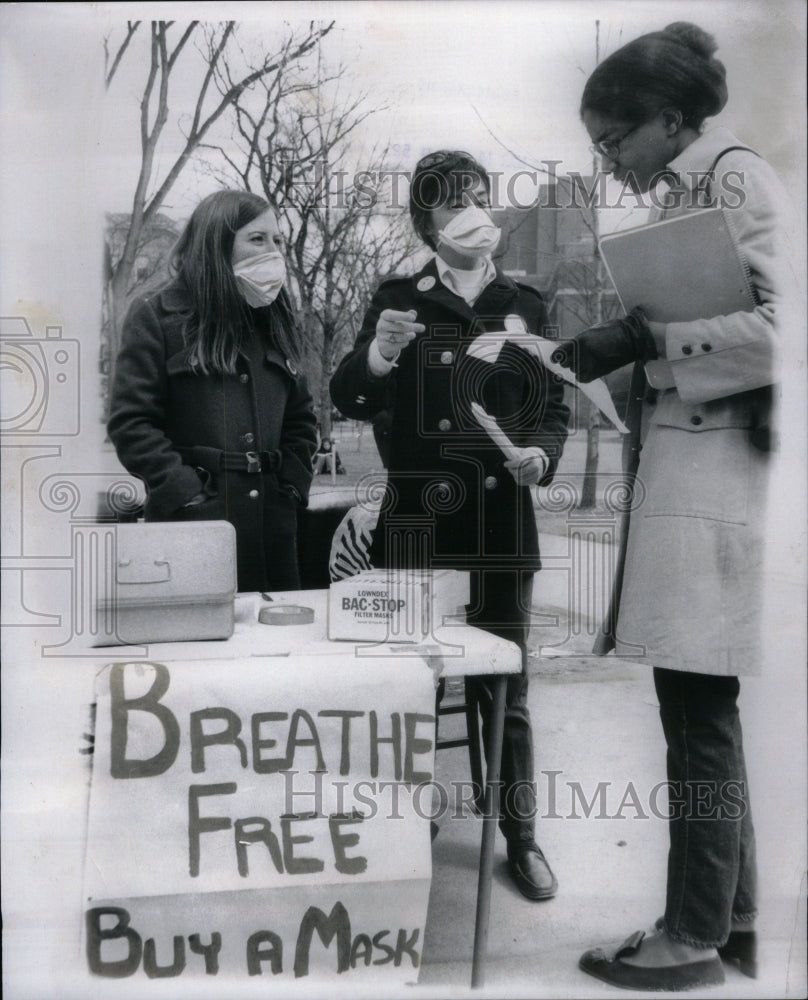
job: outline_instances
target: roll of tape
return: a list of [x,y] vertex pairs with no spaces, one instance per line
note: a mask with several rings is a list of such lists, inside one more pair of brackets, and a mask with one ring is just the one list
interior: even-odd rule
[[260,623],[272,625],[298,625],[309,624],[314,621],[314,611],[311,607],[292,605],[279,605],[275,606],[265,606],[260,609],[258,617]]

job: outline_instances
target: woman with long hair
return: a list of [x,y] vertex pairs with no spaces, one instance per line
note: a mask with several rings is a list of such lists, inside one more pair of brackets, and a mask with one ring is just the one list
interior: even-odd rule
[[306,380],[300,369],[300,336],[286,289],[283,241],[274,212],[263,198],[243,191],[219,191],[205,198],[195,209],[174,250],[171,266],[173,281],[152,296],[133,302],[126,319],[112,387],[108,433],[126,470],[147,483],[146,521],[228,519],[236,528],[239,591],[298,589],[296,538],[298,506],[307,502],[316,440],[316,421]]

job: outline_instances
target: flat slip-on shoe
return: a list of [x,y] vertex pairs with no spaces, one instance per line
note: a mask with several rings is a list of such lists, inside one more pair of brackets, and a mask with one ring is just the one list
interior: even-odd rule
[[701,961],[661,967],[642,967],[625,963],[621,958],[636,954],[639,950],[646,933],[642,931],[636,931],[610,955],[602,948],[596,948],[584,953],[579,962],[579,967],[589,974],[613,986],[650,992],[675,992],[725,983],[722,961],[717,957]]
[[527,898],[534,901],[550,899],[555,896],[558,888],[558,883],[541,850],[536,845],[519,849],[509,848],[508,854],[510,874],[519,891]]
[[717,949],[719,955],[722,960],[728,962],[737,962],[741,973],[750,978],[757,979],[757,938],[755,930],[743,931],[731,931],[726,943]]
[[[757,939],[756,932],[752,929],[731,931],[726,943],[716,949],[720,958],[727,963],[736,962],[741,973],[749,978],[756,979],[758,974],[757,955]],[[655,923],[655,927],[659,930],[664,929],[664,917],[659,917]]]

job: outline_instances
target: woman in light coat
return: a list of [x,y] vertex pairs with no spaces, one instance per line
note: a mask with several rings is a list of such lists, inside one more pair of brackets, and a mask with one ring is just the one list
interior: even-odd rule
[[[719,112],[727,100],[724,69],[711,38],[694,25],[678,23],[627,44],[599,65],[584,87],[581,116],[607,171],[637,192],[661,193],[655,185],[664,180],[668,208],[652,211],[651,221],[720,203],[728,209],[760,303],[751,311],[667,324],[649,322],[642,311],[585,332],[560,347],[556,357],[586,382],[632,362],[643,364],[646,379],[637,507],[632,514],[616,635],[617,652],[652,664],[666,742],[671,812],[666,911],[649,934],[635,932],[618,949],[593,949],[582,956],[581,969],[613,985],[646,990],[678,990],[724,982],[722,960],[739,960],[742,972],[754,976],[756,895],[754,838],[737,701],[740,675],[758,672],[761,656],[760,616],[766,489],[771,453],[771,412],[782,299],[779,211],[782,189],[767,162],[723,128],[702,132],[704,119]],[[698,787],[714,789],[708,805],[697,802]]]

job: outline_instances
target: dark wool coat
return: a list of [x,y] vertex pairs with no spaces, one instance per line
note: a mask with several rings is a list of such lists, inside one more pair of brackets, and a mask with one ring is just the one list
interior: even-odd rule
[[[148,488],[146,520],[228,520],[236,527],[239,590],[294,589],[297,584],[295,537],[298,505],[307,501],[316,441],[316,420],[305,378],[295,364],[281,354],[265,322],[266,310],[254,310],[256,326],[245,335],[234,374],[200,374],[193,366],[182,332],[189,301],[183,289],[175,283],[148,299],[134,302],[126,319],[112,389],[108,433],[126,470],[144,480]],[[261,472],[247,470],[246,453],[259,453],[263,459]],[[243,469],[224,468],[223,451],[243,462]],[[205,502],[188,508],[183,505],[204,490],[209,496]]]
[[[355,419],[370,420],[386,409],[391,411],[387,487],[371,554],[374,565],[537,570],[540,566],[537,530],[530,486],[518,486],[504,463],[506,457],[474,420],[469,404],[479,402],[499,423],[515,446],[542,446],[551,462],[542,484],[550,483],[566,438],[569,412],[563,401],[563,389],[533,356],[509,342],[494,362],[467,355],[478,334],[503,330],[505,317],[520,317],[528,333],[546,335],[547,315],[539,293],[498,273],[472,307],[441,283],[434,259],[416,275],[384,282],[373,298],[352,351],[343,359],[331,381],[332,400],[342,413]],[[383,309],[417,310],[417,321],[427,328],[400,353],[396,368],[388,375],[377,379],[368,370],[368,349],[374,338],[377,320]]]

